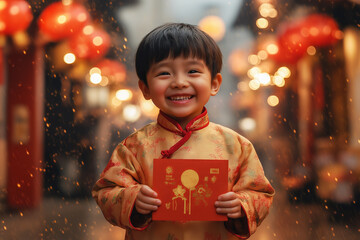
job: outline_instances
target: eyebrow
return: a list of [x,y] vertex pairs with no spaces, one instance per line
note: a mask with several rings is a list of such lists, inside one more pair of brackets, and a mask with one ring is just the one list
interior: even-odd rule
[[191,64],[205,66],[204,61],[202,60],[189,60],[191,61],[187,61],[186,64]]
[[159,68],[165,66],[169,64],[169,61],[161,61],[157,63],[154,63],[152,67],[153,68]]
[[[187,65],[199,65],[203,67],[205,66],[205,64],[203,60],[201,59],[194,60],[190,59],[192,60],[186,60],[185,63]],[[164,60],[154,64],[153,67],[155,68],[159,68],[167,65],[173,60]]]

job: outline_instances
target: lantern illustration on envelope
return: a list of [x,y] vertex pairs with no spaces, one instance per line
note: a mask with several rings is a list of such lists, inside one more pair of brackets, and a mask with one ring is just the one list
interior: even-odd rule
[[[191,169],[187,169],[189,170],[185,170],[181,175],[181,182],[188,190],[189,188],[189,192],[188,211],[189,216],[191,213],[191,193],[195,188],[199,181],[199,176],[197,172]],[[184,214],[186,214],[186,199],[185,197],[184,206]],[[175,191],[174,193],[176,194]]]

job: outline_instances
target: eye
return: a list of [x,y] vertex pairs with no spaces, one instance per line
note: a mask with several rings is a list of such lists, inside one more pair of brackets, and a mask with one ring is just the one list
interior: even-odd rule
[[168,72],[159,72],[161,73],[157,74],[157,76],[163,76],[170,75],[170,73]]
[[189,71],[189,74],[192,74],[199,73],[199,71],[194,69],[193,69]]

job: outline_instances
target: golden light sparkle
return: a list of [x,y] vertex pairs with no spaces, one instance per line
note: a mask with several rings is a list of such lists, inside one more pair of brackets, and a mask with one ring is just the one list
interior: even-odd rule
[[274,107],[278,105],[279,103],[279,98],[277,96],[273,95],[272,95],[268,97],[267,102],[270,106]]
[[220,41],[224,37],[226,29],[223,19],[217,16],[206,16],[198,23],[199,28],[208,34],[216,41]]

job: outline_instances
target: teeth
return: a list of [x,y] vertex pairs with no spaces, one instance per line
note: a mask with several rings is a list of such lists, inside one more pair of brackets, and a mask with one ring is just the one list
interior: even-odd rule
[[189,100],[191,97],[192,96],[174,96],[169,98],[172,100],[175,101]]

